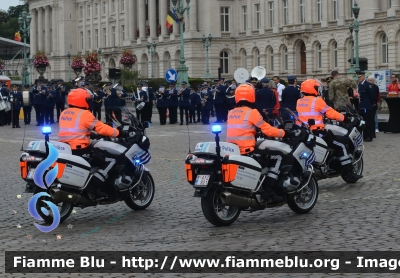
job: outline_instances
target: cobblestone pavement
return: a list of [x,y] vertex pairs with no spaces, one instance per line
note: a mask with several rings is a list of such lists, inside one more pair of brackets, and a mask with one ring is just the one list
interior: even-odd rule
[[[31,195],[23,193],[25,185],[20,177],[18,161],[25,128],[13,129],[9,126],[0,128],[1,185],[0,220],[0,248],[1,252],[0,269],[0,277],[19,277],[24,275],[4,274],[4,251],[21,250],[61,251],[65,250],[76,251],[80,250],[161,251],[313,251],[323,250],[350,251],[398,250],[400,221],[399,216],[400,176],[398,172],[399,158],[398,143],[399,135],[379,133],[373,142],[366,144],[364,178],[354,185],[350,185],[337,178],[319,182],[320,192],[318,203],[312,211],[305,215],[296,215],[287,206],[251,213],[243,212],[236,222],[229,227],[216,228],[205,219],[201,211],[200,199],[192,197],[194,189],[185,181],[184,162],[189,147],[187,126],[172,125],[160,126],[156,114],[152,126],[147,132],[151,142],[152,162],[147,166],[151,169],[156,185],[156,193],[153,202],[149,208],[143,211],[132,211],[122,202],[112,205],[83,209],[77,208],[76,213],[72,215],[55,230],[48,234],[40,233],[33,224],[34,220],[27,211],[27,203]],[[212,141],[211,126],[192,124],[190,128],[190,146],[192,150],[198,141]],[[29,124],[26,128],[25,145],[31,140],[44,138],[39,128]],[[49,275],[49,277],[123,277],[123,274],[106,275],[96,274],[89,275],[85,274],[64,275]],[[171,274],[170,277],[203,277],[208,275]],[[58,126],[53,124],[53,133],[49,140],[56,140]],[[44,277],[45,275],[26,274],[25,277]],[[61,240],[56,240],[56,235],[63,235]],[[303,274],[294,276],[318,277]],[[68,229],[67,224],[72,224],[74,229]],[[289,274],[276,277],[289,277]],[[369,275],[358,275],[363,278]]]

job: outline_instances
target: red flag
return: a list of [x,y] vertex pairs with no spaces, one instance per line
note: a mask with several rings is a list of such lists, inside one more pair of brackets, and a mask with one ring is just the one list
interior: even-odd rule
[[15,40],[19,42],[21,42],[21,38],[20,33],[19,31],[15,33],[14,40]]

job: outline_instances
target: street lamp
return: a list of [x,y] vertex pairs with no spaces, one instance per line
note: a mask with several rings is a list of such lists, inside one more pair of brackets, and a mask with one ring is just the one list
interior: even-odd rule
[[27,69],[28,67],[27,63],[26,44],[26,40],[30,35],[30,27],[29,27],[32,17],[26,12],[25,8],[24,8],[18,19],[18,23],[20,27],[19,31],[23,33],[22,38],[23,38],[24,46],[24,61],[22,75],[22,84],[23,86],[29,83],[29,73]]
[[209,48],[211,48],[212,37],[210,33],[207,39],[204,34],[202,38],[203,44],[204,48],[205,46],[206,52],[206,71],[205,78],[207,79],[211,79],[212,76],[211,75],[209,72],[209,57],[208,52]]
[[34,58],[28,58],[28,64],[30,68],[30,84],[33,84],[33,64]]
[[68,67],[69,65],[68,70],[68,80],[71,81],[71,64],[70,60],[71,56],[70,52],[67,53],[68,61]]
[[[188,79],[188,69],[185,65],[184,48],[183,26],[183,23],[180,23],[180,65],[177,70],[178,72],[178,77],[177,84],[180,85],[184,81],[189,84]],[[172,0],[174,13],[178,13],[184,16],[184,12],[187,11],[189,16],[190,5],[189,7],[190,0],[186,0],[187,5],[184,9],[183,4],[183,0],[179,0],[179,7],[177,7],[177,4],[178,0]]]
[[148,52],[151,57],[151,78],[154,78],[154,72],[153,61],[153,57],[156,52],[156,45],[158,45],[154,42],[155,43],[150,43],[148,42],[147,44]]
[[359,23],[358,18],[360,10],[357,3],[355,3],[353,8],[352,9],[355,19],[354,25],[355,35],[355,54],[356,62],[355,69],[354,69],[356,73],[359,73],[360,69],[359,62],[359,41],[358,37],[359,29]]
[[354,65],[354,39],[353,35],[354,25],[352,24],[351,23],[349,27],[350,31],[350,64],[351,65],[349,71],[348,69],[348,74],[355,74]]

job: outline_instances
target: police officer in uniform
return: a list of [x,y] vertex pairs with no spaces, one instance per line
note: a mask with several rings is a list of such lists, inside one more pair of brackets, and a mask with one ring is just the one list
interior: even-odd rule
[[[29,125],[31,121],[31,115],[33,99],[33,94],[31,90],[29,93],[29,99],[26,106],[24,102],[23,101],[23,105],[24,121],[25,125]],[[24,89],[28,91],[29,91],[29,86],[27,83],[25,86],[24,84]]]
[[14,84],[10,93],[9,94],[9,100],[11,105],[12,123],[12,128],[20,128],[19,122],[19,118],[20,110],[22,106],[22,93],[18,91],[18,86],[15,84]]
[[56,91],[52,89],[52,85],[50,82],[47,86],[48,91],[46,104],[45,113],[45,120],[46,124],[54,124],[54,115],[55,97]]
[[157,100],[156,105],[157,109],[159,113],[160,123],[160,125],[166,125],[166,117],[167,111],[169,104],[169,98],[168,100],[169,94],[165,91],[165,87],[164,86],[160,86],[160,87],[157,94],[156,95]]
[[213,88],[214,98],[213,96],[216,119],[216,123],[220,123],[224,122],[225,117],[224,115],[226,108],[225,110],[226,100],[226,88],[224,91],[224,87],[221,83],[220,80],[216,79],[215,81],[214,79],[215,85]]
[[[4,126],[6,123],[6,116],[4,108],[3,110],[0,110],[0,126]],[[9,98],[5,95],[2,94],[5,92],[5,89],[3,89],[3,86],[0,91],[1,96],[0,97],[0,101],[7,101],[8,99]],[[2,86],[4,84],[0,82]]]
[[103,98],[105,95],[105,94],[101,89],[100,91],[99,85],[95,85],[94,87],[94,91],[93,106],[93,114],[100,122],[101,120],[101,110],[103,103]]
[[189,123],[196,123],[196,112],[197,108],[201,105],[201,99],[199,95],[195,92],[194,88],[191,88],[190,91],[189,102],[190,100],[189,113]]
[[374,108],[377,104],[376,101],[376,97],[374,93],[372,84],[368,82],[365,78],[365,72],[360,72],[358,75],[358,91],[360,98],[359,108],[360,114],[366,122],[366,126],[363,134],[365,142],[372,142],[375,129],[375,112]]
[[294,112],[296,111],[297,101],[300,97],[300,91],[298,87],[296,85],[296,77],[294,76],[288,76],[288,87],[285,87],[282,91],[282,100],[281,107],[283,108],[287,108]]
[[63,80],[59,80],[57,86],[55,90],[55,94],[54,98],[56,107],[57,122],[59,122],[59,118],[62,112],[64,111],[65,107],[65,98],[67,94],[66,89],[62,84]]
[[212,101],[209,99],[214,97],[213,96],[212,92],[205,92],[207,93],[203,93],[203,98],[201,102],[202,106],[202,117],[203,125],[207,125],[210,124],[209,121],[211,111],[212,107]]
[[[275,94],[269,87],[270,79],[264,77],[261,81],[263,88],[259,90],[256,91],[256,107],[259,113],[264,117],[268,114],[266,114],[268,110],[269,109],[273,109],[275,105]],[[232,99],[235,100],[235,98]]]
[[148,103],[147,101],[144,108],[144,112],[146,115],[147,122],[148,120],[151,124],[151,120],[153,111],[153,106],[155,99],[153,88],[149,87],[148,86],[148,82],[144,80],[143,85],[145,87],[147,87],[147,91]]
[[170,124],[176,124],[177,122],[177,109],[179,105],[178,95],[178,91],[175,88],[175,82],[171,82],[169,86],[169,91],[168,89],[167,94],[169,94],[169,105],[168,110],[169,108],[169,114]]
[[[142,83],[138,83],[137,86],[137,91],[132,93],[134,94],[133,95],[131,99],[134,106],[137,107],[142,101],[140,95],[141,90],[142,92],[142,87],[143,87]],[[139,120],[137,121],[141,121],[141,117],[143,109],[143,108],[140,110],[136,109],[136,118]]]
[[190,89],[186,87],[187,85],[187,83],[183,81],[181,90],[178,92],[179,100],[180,120],[180,125],[183,125],[183,113],[185,113],[185,117],[186,125],[190,124],[189,123],[189,120],[188,111],[190,104],[189,97],[190,99]]
[[227,106],[228,112],[236,107],[236,104],[234,96],[237,85],[237,83],[235,79],[232,79],[231,85],[227,88],[226,92],[227,96]]
[[[1,93],[5,101],[9,101],[9,97],[10,93],[7,87],[7,85],[8,84],[4,83],[2,85]],[[6,125],[10,125],[12,121],[11,112],[11,110],[7,111],[4,111],[5,114],[4,115],[5,123]]]
[[202,104],[201,106],[202,93],[203,85],[199,84],[201,85],[198,85],[198,89],[196,93],[199,96],[200,102],[197,106],[196,108],[197,114],[197,122],[201,122],[201,112]]
[[39,126],[43,124],[42,117],[44,120],[44,111],[42,108],[42,90],[48,91],[46,89],[46,87],[42,86],[42,81],[38,80],[32,90],[33,96],[33,104],[35,111],[36,118],[37,124],[36,126]]

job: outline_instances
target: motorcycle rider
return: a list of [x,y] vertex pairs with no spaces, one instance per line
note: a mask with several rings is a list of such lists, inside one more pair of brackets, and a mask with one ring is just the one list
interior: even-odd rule
[[348,123],[353,121],[353,118],[349,118],[338,112],[326,104],[326,103],[323,99],[318,97],[318,88],[320,85],[315,79],[308,79],[301,84],[301,91],[305,96],[297,101],[297,110],[300,121],[301,121],[307,124],[309,119],[315,120],[315,125],[311,125],[311,129],[315,135],[320,137],[327,143],[329,147],[334,149],[340,160],[343,171],[349,179],[359,179],[363,176],[354,173],[351,159],[347,152],[345,145],[345,140],[338,136],[332,135],[334,134],[323,129],[325,128],[324,120],[324,115],[332,120]]
[[[268,137],[283,138],[297,136],[301,134],[291,131],[287,131],[273,127],[264,121],[263,118],[259,112],[255,107],[255,102],[256,98],[255,89],[252,85],[247,83],[248,84],[242,84],[236,88],[235,95],[235,100],[237,104],[237,107],[228,112],[227,133],[226,141],[238,145],[240,150],[241,155],[251,155],[255,148],[256,144],[256,128],[260,128],[263,133]],[[277,181],[280,172],[279,167],[284,164],[285,156],[279,152],[270,153],[269,171],[263,185],[263,195],[264,199],[271,198],[275,201],[283,201],[283,197],[275,191],[274,187]]]
[[120,131],[105,124],[95,118],[93,114],[89,110],[89,101],[91,98],[90,94],[85,89],[79,88],[71,91],[68,95],[68,104],[69,108],[63,111],[60,116],[59,123],[59,132],[58,137],[60,142],[66,143],[70,145],[73,154],[81,156],[86,153],[87,148],[90,144],[90,136],[91,130],[95,130],[99,134],[104,136],[117,137],[120,135]]

